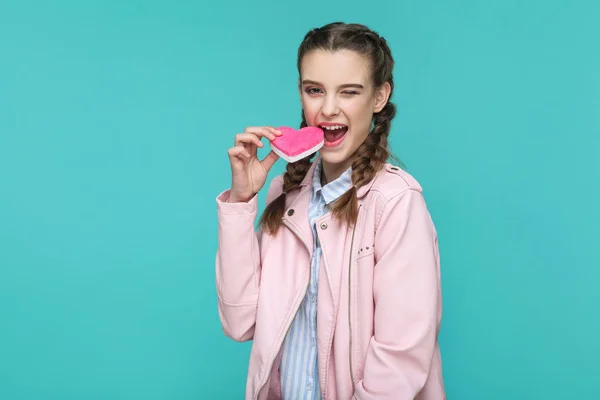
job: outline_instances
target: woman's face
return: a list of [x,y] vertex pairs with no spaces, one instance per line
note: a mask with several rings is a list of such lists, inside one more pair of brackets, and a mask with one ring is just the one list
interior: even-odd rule
[[391,87],[387,82],[380,88],[374,88],[370,75],[368,60],[363,56],[353,51],[343,50],[332,52],[321,50],[315,50],[306,54],[301,61],[301,77],[299,83],[300,95],[307,125],[323,127],[325,134],[325,143],[319,152],[324,162],[342,172],[352,164],[351,156],[364,141],[370,131],[373,114],[380,111],[386,105]]

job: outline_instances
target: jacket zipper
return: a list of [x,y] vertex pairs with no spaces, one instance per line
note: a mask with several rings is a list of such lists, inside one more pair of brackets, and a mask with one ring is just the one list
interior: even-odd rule
[[[300,297],[300,301],[295,307],[296,309],[294,314],[294,318],[291,319],[289,324],[284,335],[279,341],[276,354],[278,354],[281,349],[286,336],[287,336],[294,320],[299,310],[301,304],[308,290],[312,273],[312,269],[309,265],[309,278],[304,290],[304,294]],[[270,375],[270,372],[273,366],[273,364],[277,356],[270,362],[268,367],[265,373],[265,377],[259,386],[257,391],[255,392],[254,399],[258,399],[258,397],[266,382]],[[283,222],[298,238],[305,246],[311,255],[311,251],[301,238],[297,231],[290,224],[283,220]]]
[[351,311],[352,307],[351,293],[352,293],[351,287],[352,282],[351,278],[352,268],[352,257],[354,253],[353,249],[355,233],[358,227],[358,223],[360,212],[362,205],[360,205],[357,214],[356,222],[355,223],[352,234],[351,242],[349,259],[348,280],[348,310],[349,332],[349,361],[350,375],[352,386],[352,393],[356,392],[355,391],[355,386],[353,372],[352,343],[352,315]]

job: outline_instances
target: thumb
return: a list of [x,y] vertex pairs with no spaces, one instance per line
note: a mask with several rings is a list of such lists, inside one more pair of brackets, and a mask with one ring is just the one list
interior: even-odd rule
[[272,149],[269,154],[261,161],[261,163],[264,169],[268,172],[279,158],[279,157]]

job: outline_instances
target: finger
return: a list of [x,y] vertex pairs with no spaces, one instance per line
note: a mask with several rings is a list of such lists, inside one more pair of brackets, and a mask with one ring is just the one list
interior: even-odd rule
[[270,169],[271,169],[274,164],[279,158],[279,157],[275,152],[271,150],[269,154],[261,161],[261,164],[267,173]]
[[282,131],[277,129],[273,127],[264,127],[267,129],[271,132],[277,137],[282,135],[283,133]]
[[236,157],[240,158],[241,157],[244,159],[250,159],[251,157],[250,153],[243,147],[239,146],[237,146],[228,150],[228,154],[232,157]]
[[275,135],[275,134],[265,127],[247,127],[245,131],[245,133],[250,133],[255,135],[259,137],[265,137],[270,140],[274,140],[276,136]]
[[250,133],[240,133],[235,136],[234,145],[234,146],[247,145],[252,144],[257,146],[258,147],[262,147],[263,143],[261,142],[260,137],[254,134]]
[[240,133],[235,136],[235,140],[234,145],[236,146],[252,144],[262,148],[264,145],[261,141],[259,137],[258,138],[255,134],[249,133]]

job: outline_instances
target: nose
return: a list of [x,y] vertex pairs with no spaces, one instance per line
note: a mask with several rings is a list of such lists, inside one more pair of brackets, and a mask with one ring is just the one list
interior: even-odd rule
[[337,99],[335,95],[327,95],[324,99],[323,107],[322,108],[322,112],[324,116],[329,117],[336,116],[339,112],[339,107],[337,101]]

